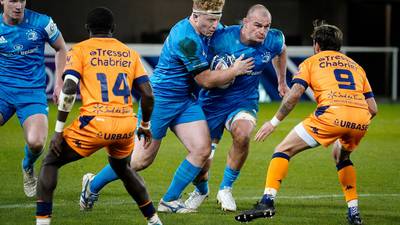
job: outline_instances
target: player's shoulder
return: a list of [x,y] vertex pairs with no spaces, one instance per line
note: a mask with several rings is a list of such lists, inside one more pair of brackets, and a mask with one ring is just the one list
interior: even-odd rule
[[229,26],[223,26],[216,30],[214,34],[213,33],[213,38],[219,38],[228,36],[233,35],[237,36],[235,35],[239,33],[240,33],[241,26],[239,25],[231,25]]
[[272,28],[268,31],[266,39],[264,42],[264,46],[267,48],[271,48],[280,53],[285,43],[285,39],[282,31],[278,29],[274,28]]
[[51,19],[51,17],[45,14],[34,11],[29,9],[25,9],[24,14],[25,14],[24,17],[26,23],[33,26],[38,27],[43,27],[43,28],[47,26]]
[[270,30],[268,32],[268,36],[277,37],[281,37],[283,36],[283,32],[280,30],[276,28],[270,28]]
[[176,44],[181,42],[183,40],[192,39],[190,40],[198,41],[201,39],[200,38],[193,27],[190,23],[189,18],[184,18],[176,23],[171,29],[170,32],[168,39]]

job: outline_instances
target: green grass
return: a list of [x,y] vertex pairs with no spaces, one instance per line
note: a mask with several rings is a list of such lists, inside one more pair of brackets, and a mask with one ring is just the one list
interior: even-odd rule
[[[399,180],[400,156],[398,149],[400,145],[400,104],[379,104],[379,115],[373,120],[368,133],[352,157],[358,173],[358,186],[360,207],[365,224],[374,224],[387,225],[400,223],[400,184]],[[277,215],[271,220],[258,220],[251,224],[298,225],[329,225],[346,224],[345,216],[346,207],[337,178],[335,166],[331,157],[331,150],[319,147],[300,154],[291,160],[289,173],[283,184],[276,203]],[[53,224],[79,225],[84,224],[96,225],[127,224],[147,224],[122,186],[120,181],[112,183],[103,190],[94,210],[88,213],[80,212],[78,204],[82,175],[87,172],[98,172],[106,163],[106,155],[104,151],[100,151],[89,158],[67,165],[60,170],[59,181],[54,198]],[[0,225],[17,225],[34,224],[35,199],[25,198],[22,188],[21,162],[23,155],[23,133],[15,116],[6,125],[0,128],[0,176],[1,180],[0,195]],[[250,208],[263,193],[266,169],[274,148],[295,124],[311,112],[315,105],[311,103],[301,103],[268,139],[262,143],[251,142],[251,152],[238,180],[233,188],[239,210]],[[229,134],[226,133],[217,150],[211,172],[210,184],[211,192],[209,199],[201,206],[199,214],[181,215],[160,214],[164,224],[210,225],[215,224],[238,224],[233,220],[234,213],[226,213],[219,210],[215,198],[219,183],[222,177],[227,152],[231,142]],[[172,133],[168,133],[153,165],[141,173],[145,179],[152,198],[157,203],[167,188],[175,170],[186,154],[184,148],[177,140]],[[275,103],[261,106],[258,126],[271,117],[279,105]],[[51,105],[49,119],[51,134],[54,127],[56,109]],[[70,120],[77,114],[76,110],[70,114]],[[319,198],[301,198],[305,196],[315,196]],[[193,187],[189,187],[184,193],[189,193]],[[40,163],[35,167],[38,172]]]

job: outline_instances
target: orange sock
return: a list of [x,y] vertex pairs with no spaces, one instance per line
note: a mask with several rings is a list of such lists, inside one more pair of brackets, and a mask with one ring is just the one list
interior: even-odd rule
[[272,188],[278,191],[280,187],[282,180],[286,177],[288,170],[289,161],[290,157],[287,155],[283,153],[279,152],[275,153],[274,153],[271,160],[268,168],[266,181],[265,188]]
[[351,160],[344,160],[346,161],[339,162],[336,167],[337,167],[338,173],[338,177],[342,187],[343,192],[345,196],[346,202],[348,202],[351,200],[358,199],[358,197],[356,189],[356,174],[355,169]]

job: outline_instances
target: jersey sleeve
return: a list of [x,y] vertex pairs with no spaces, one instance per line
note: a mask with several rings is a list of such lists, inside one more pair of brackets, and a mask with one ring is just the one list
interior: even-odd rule
[[364,71],[363,72],[364,83],[363,86],[363,93],[365,97],[365,99],[367,99],[373,97],[374,97],[374,93],[373,95],[372,89],[368,80]]
[[63,77],[68,74],[72,75],[80,79],[83,71],[83,61],[81,52],[80,48],[76,47],[72,47],[67,54],[67,59],[63,75]]
[[205,53],[203,56],[203,50],[201,44],[196,40],[190,37],[185,37],[177,42],[176,51],[177,49],[177,54],[178,58],[182,61],[188,71],[189,72],[190,72],[194,75],[196,75],[200,73],[209,68],[209,64],[208,62]]
[[310,73],[308,63],[306,60],[305,62],[301,63],[299,67],[299,71],[294,75],[291,83],[292,83],[293,86],[296,83],[300,84],[306,88],[310,85],[310,81],[311,81],[310,77]]
[[285,45],[285,38],[283,33],[279,30],[275,30],[275,38],[273,39],[274,41],[273,50],[279,55],[281,54]]
[[142,62],[139,54],[135,53],[134,54],[134,65],[133,63],[134,81],[133,79],[134,84],[139,85],[148,81],[149,81],[146,70],[145,69]]
[[47,17],[45,22],[44,25],[45,26],[44,28],[46,36],[47,39],[50,44],[54,43],[60,35],[61,33],[58,28],[56,24],[52,19],[51,17]]

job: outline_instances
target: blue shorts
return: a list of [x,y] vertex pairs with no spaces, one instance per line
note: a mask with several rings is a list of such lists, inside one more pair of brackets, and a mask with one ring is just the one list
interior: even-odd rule
[[225,113],[219,113],[221,114],[213,113],[209,113],[205,110],[204,109],[210,131],[211,139],[216,139],[220,140],[223,134],[226,123],[235,117],[238,113],[243,111],[247,112],[256,118],[257,108],[253,106],[246,106],[242,107],[235,107],[228,111],[225,111]]
[[[192,122],[194,121],[205,120],[205,116],[198,102],[193,99],[189,99],[185,101],[181,102],[174,102],[161,100],[156,98],[151,119],[151,131],[154,139],[161,140],[166,134],[168,127],[173,128],[174,126],[179,124]],[[141,109],[139,106],[138,117],[138,122],[140,122],[142,117],[141,113]]]
[[0,87],[0,113],[3,117],[4,123],[6,123],[13,115],[15,113],[17,114],[21,127],[25,120],[30,116],[37,114],[43,114],[48,115],[47,97],[44,89],[22,89],[6,87]]

